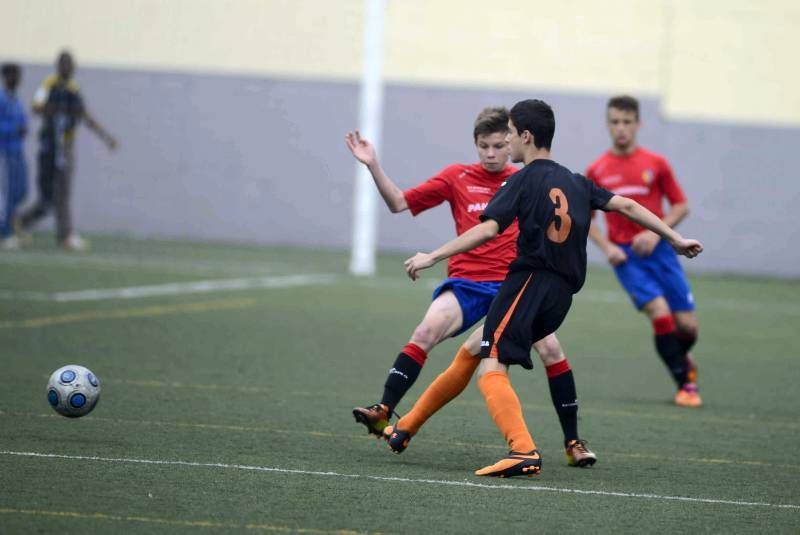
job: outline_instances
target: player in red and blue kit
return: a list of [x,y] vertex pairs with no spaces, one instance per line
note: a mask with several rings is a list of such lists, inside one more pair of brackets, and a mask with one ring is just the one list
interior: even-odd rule
[[[697,369],[689,351],[697,340],[697,324],[694,301],[689,283],[674,251],[653,232],[616,213],[610,212],[606,214],[608,237],[593,224],[589,236],[606,255],[620,282],[631,298],[636,308],[646,314],[653,326],[656,350],[678,385],[675,404],[686,407],[699,407],[703,404],[697,388]],[[636,136],[640,125],[638,101],[631,96],[618,96],[609,100],[607,108],[607,123],[613,147],[589,166],[586,175],[598,185],[616,194],[631,198],[654,213],[673,229],[689,212],[687,200],[666,159],[637,145]],[[670,207],[666,214],[661,207],[665,198]]]
[[[485,316],[516,254],[517,227],[515,223],[497,240],[450,258],[448,265],[448,278],[433,291],[433,300],[421,322],[395,360],[386,380],[381,401],[369,407],[356,407],[353,411],[356,421],[365,425],[370,433],[382,437],[396,406],[415,382],[430,351],[442,341],[467,331]],[[517,169],[508,164],[508,111],[504,108],[487,108],[480,113],[475,122],[473,136],[480,162],[472,165],[460,164],[450,165],[433,177],[403,192],[392,182],[379,165],[374,147],[357,132],[347,133],[346,142],[356,159],[367,166],[383,199],[394,214],[408,209],[414,216],[444,202],[449,202],[458,236],[480,222],[479,217],[494,194]],[[545,337],[533,344],[547,372],[552,399],[563,430],[568,463],[581,466],[592,463],[597,459],[579,437],[577,430],[577,397],[573,373],[555,335],[547,332]],[[477,366],[482,330],[479,326],[460,348],[452,364],[433,383],[404,418],[404,429],[414,435],[429,417],[466,388]]]

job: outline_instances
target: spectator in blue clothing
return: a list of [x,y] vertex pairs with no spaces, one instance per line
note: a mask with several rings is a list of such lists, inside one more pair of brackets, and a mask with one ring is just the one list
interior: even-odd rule
[[3,89],[0,93],[0,250],[16,250],[20,246],[18,238],[13,231],[13,223],[17,208],[26,196],[27,190],[27,171],[24,153],[24,141],[27,131],[27,118],[23,107],[16,95],[16,90],[21,80],[21,70],[18,64],[6,63],[0,67],[3,81]]

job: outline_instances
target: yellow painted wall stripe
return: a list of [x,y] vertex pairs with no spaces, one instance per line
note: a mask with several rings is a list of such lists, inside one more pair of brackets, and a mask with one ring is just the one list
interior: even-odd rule
[[[800,125],[800,71],[794,66],[800,45],[800,3],[793,0],[627,0],[538,2],[534,0],[509,0],[497,5],[473,0],[407,0],[387,2],[385,74],[388,80],[399,83],[602,93],[626,92],[662,98],[667,116],[789,125]],[[219,73],[249,73],[277,77],[358,80],[362,62],[363,0],[238,0],[233,4],[216,0],[138,0],[134,2],[108,2],[104,0],[3,0],[3,17],[13,23],[4,26],[0,57],[50,63],[61,46],[73,47],[79,61],[87,65]]]

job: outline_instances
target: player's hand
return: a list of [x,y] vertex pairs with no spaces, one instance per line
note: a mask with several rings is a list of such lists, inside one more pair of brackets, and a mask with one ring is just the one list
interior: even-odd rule
[[660,240],[660,237],[655,233],[649,230],[644,230],[634,236],[631,245],[632,250],[638,255],[642,257],[650,256]]
[[681,238],[672,243],[672,246],[677,253],[689,258],[693,258],[700,254],[704,249],[701,243],[694,239]]
[[416,280],[419,276],[418,272],[433,266],[436,262],[432,255],[425,253],[418,252],[416,255],[404,261],[405,268],[408,275],[411,280]]
[[345,139],[348,147],[356,159],[367,166],[374,165],[377,161],[377,154],[375,148],[368,140],[361,138],[359,131],[355,130],[347,133]]
[[623,249],[617,245],[611,244],[609,248],[606,252],[607,259],[610,264],[615,267],[624,263],[628,260],[627,255]]

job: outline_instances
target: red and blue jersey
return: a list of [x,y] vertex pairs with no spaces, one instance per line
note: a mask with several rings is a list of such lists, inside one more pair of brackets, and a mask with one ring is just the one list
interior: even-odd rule
[[[686,198],[667,160],[659,154],[637,147],[630,155],[617,155],[610,151],[600,157],[587,168],[586,176],[601,187],[615,194],[631,198],[658,216],[663,217],[662,203],[664,198],[672,205],[686,202]],[[634,236],[645,229],[617,212],[606,212],[606,218],[609,240],[616,244],[630,244]]]
[[[443,202],[449,202],[458,235],[480,223],[479,217],[495,193],[508,177],[517,172],[518,168],[508,165],[501,172],[493,173],[486,170],[479,164],[456,164],[445,167],[441,172],[415,187],[409,189],[404,192],[404,197],[412,214],[416,215]],[[468,279],[474,281],[502,281],[505,277],[510,263],[516,256],[517,223],[515,222],[510,228],[496,238],[470,251],[452,256],[448,262],[448,277]]]

